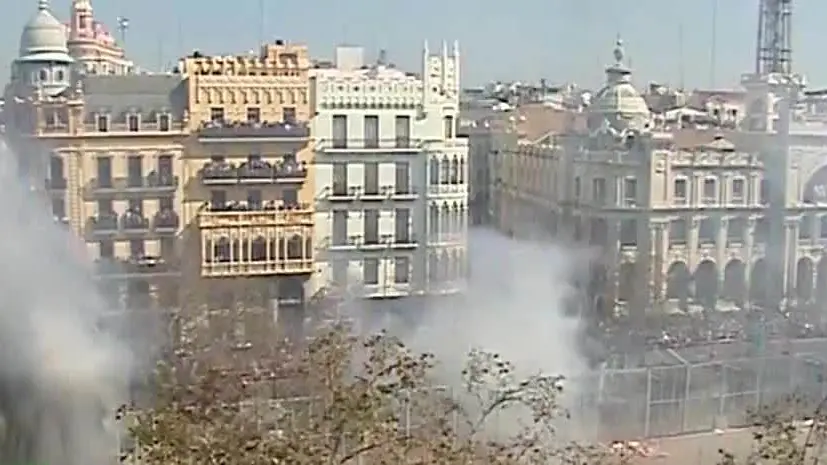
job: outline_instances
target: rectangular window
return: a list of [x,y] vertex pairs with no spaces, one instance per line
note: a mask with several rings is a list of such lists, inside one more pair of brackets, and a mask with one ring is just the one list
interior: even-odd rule
[[711,204],[716,203],[717,199],[717,183],[715,179],[711,178],[706,178],[708,179],[704,179],[703,188],[703,203],[707,204]]
[[296,206],[299,204],[298,195],[298,189],[294,188],[287,187],[282,189],[282,200],[285,205],[292,206]]
[[97,212],[99,216],[111,215],[115,213],[114,208],[113,201],[110,199],[106,199],[97,201]]
[[259,123],[261,120],[261,109],[258,107],[247,107],[247,121],[250,123]]
[[627,206],[637,206],[637,199],[638,195],[637,190],[637,180],[634,178],[625,178],[624,183],[624,201]]
[[395,242],[405,244],[410,242],[410,210],[405,208],[395,209]]
[[294,123],[297,121],[296,108],[294,107],[283,107],[282,112],[282,121],[285,123]]
[[681,178],[674,181],[673,195],[675,204],[686,204],[688,201],[688,183],[686,179]]
[[606,178],[597,178],[592,180],[592,201],[597,205],[604,205],[606,202]]
[[379,164],[375,162],[368,162],[364,164],[364,194],[375,196],[380,194],[379,183]]
[[247,192],[247,203],[248,207],[252,210],[259,210],[262,205],[262,193],[260,189],[249,189]]
[[364,210],[364,224],[365,244],[370,244],[374,245],[379,244],[379,211],[374,209]]
[[162,211],[169,210],[173,210],[174,208],[174,202],[173,197],[162,197],[160,198],[159,199],[159,210]]
[[396,257],[394,263],[394,282],[397,284],[405,284],[409,282],[410,278],[409,274],[410,268],[409,257]]
[[344,196],[348,195],[348,188],[347,163],[333,163],[333,181],[332,192],[334,196]]
[[168,114],[160,114],[158,123],[159,127],[159,131],[164,132],[169,132],[171,128],[171,116]]
[[139,115],[131,114],[127,117],[128,123],[128,128],[129,132],[138,132],[140,127],[140,119]]
[[99,254],[100,258],[109,259],[114,258],[114,242],[109,240],[99,242]]
[[452,139],[455,137],[454,132],[454,117],[449,115],[444,117],[444,139]]
[[64,198],[60,197],[61,198],[52,198],[52,214],[54,218],[58,221],[62,221],[67,218],[66,211],[66,206]]
[[347,148],[348,133],[347,126],[347,115],[334,115],[332,118],[332,126],[331,130],[332,136],[332,147],[338,149],[343,149]]
[[130,199],[128,202],[128,211],[135,214],[142,215],[143,211],[143,199]]
[[130,258],[135,259],[140,259],[145,257],[145,245],[144,240],[137,239],[129,240],[130,250]]
[[210,193],[210,206],[212,210],[220,211],[224,209],[226,205],[227,201],[226,191],[222,190],[211,190]]
[[112,188],[112,156],[101,156],[96,159],[97,165],[97,185],[101,188]]
[[211,107],[210,110],[210,120],[213,122],[222,122],[225,120],[224,107]]
[[161,256],[167,259],[171,259],[175,257],[176,253],[175,244],[175,238],[169,237],[161,238],[160,244],[160,248]]
[[370,285],[374,285],[378,284],[379,272],[379,263],[378,259],[373,258],[369,258],[364,260],[363,279],[364,284]]
[[175,184],[175,181],[173,169],[173,158],[169,155],[162,155],[158,157],[157,166],[158,173],[157,180],[159,186],[171,186]]
[[364,117],[364,148],[379,148],[379,117],[374,115],[369,115]]
[[745,180],[741,178],[737,178],[732,180],[732,202],[740,204],[745,202],[746,196],[746,185]]
[[398,194],[407,194],[411,192],[410,183],[410,166],[408,162],[395,162],[395,192]]
[[411,125],[411,121],[410,116],[405,115],[395,116],[395,140],[397,148],[409,148],[411,143],[410,139]]
[[339,246],[347,245],[348,241],[348,212],[344,210],[335,210],[333,213],[333,222],[332,245]]
[[98,115],[96,119],[98,132],[108,132],[109,130],[109,119],[108,115]]
[[143,169],[142,165],[143,161],[143,157],[139,155],[130,155],[127,160],[127,179],[128,187],[132,187],[134,188],[143,186]]

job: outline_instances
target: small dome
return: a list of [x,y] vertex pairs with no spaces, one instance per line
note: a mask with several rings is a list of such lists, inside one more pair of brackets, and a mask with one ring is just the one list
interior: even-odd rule
[[49,9],[48,1],[44,0],[40,0],[38,10],[35,16],[26,24],[21,35],[19,52],[21,58],[27,56],[47,53],[52,54],[57,53],[62,54],[66,54],[68,59],[67,35],[65,26],[53,16]]
[[628,128],[642,130],[651,118],[651,113],[645,100],[631,82],[631,70],[622,63],[624,55],[622,41],[618,39],[614,53],[616,63],[606,69],[607,81],[604,87],[594,96],[589,109],[595,126],[599,125],[598,120],[606,120],[619,129]]

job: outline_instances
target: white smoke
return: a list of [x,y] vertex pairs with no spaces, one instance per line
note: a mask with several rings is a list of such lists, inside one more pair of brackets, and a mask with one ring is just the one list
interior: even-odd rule
[[0,339],[3,348],[0,352],[0,417],[2,424],[0,439],[0,459],[5,463],[32,463],[76,465],[111,464],[118,452],[118,431],[110,426],[116,409],[127,397],[131,357],[127,346],[97,329],[100,319],[107,309],[91,277],[91,270],[72,247],[72,236],[65,227],[54,222],[47,210],[48,201],[38,197],[20,177],[12,154],[0,143],[0,187],[3,209],[0,219],[0,261],[4,266],[0,278]]

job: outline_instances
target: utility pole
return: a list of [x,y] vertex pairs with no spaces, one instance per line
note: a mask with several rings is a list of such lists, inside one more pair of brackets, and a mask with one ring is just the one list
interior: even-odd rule
[[129,26],[129,21],[127,17],[120,16],[116,18],[117,24],[117,28],[120,34],[121,46],[125,48],[126,44],[126,37]]

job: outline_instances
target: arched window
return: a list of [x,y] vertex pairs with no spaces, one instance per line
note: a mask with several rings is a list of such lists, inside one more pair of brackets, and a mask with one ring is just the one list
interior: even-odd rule
[[451,170],[450,163],[447,157],[443,157],[440,161],[440,184],[448,184],[450,181]]
[[438,158],[434,157],[430,159],[429,174],[429,181],[431,185],[438,185],[440,182],[440,174],[439,163]]
[[48,71],[44,69],[39,71],[39,80],[40,82],[44,82],[48,80]]
[[458,156],[454,155],[451,162],[450,169],[451,170],[450,175],[450,184],[458,184],[460,177],[459,171],[460,169]]

